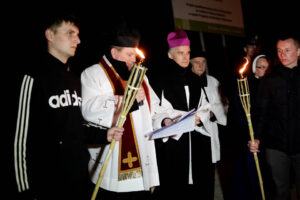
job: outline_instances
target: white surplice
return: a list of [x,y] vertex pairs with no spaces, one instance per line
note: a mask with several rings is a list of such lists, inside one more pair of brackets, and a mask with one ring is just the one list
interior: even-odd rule
[[[195,126],[195,131],[196,131],[211,138],[212,163],[215,163],[220,160],[220,146],[219,137],[218,124],[226,126],[227,122],[227,114],[228,106],[224,106],[221,101],[221,97],[219,93],[219,84],[218,80],[213,77],[209,75],[205,75],[207,76],[207,86],[203,88],[206,91],[204,92],[201,88],[201,96],[199,102],[198,113],[197,113],[200,118],[203,125],[202,127]],[[171,103],[162,96],[162,105],[166,108],[173,109]],[[179,115],[186,113],[186,111],[174,110],[174,112],[169,114],[172,116]],[[213,112],[217,120],[212,122],[210,119],[210,111]],[[189,91],[185,88],[186,95],[186,99],[189,100]],[[179,140],[182,134],[179,134],[172,138],[174,139]],[[209,102],[207,102],[205,95],[206,92]],[[165,137],[164,141],[168,140]]]
[[[159,127],[162,119],[169,115],[159,105],[159,99],[149,84],[146,75],[144,79],[149,89],[151,105],[151,111],[149,110],[148,101],[144,99],[144,103],[139,109],[132,112],[133,122],[141,160],[142,172],[142,177],[118,181],[119,142],[116,142],[111,158],[109,161],[100,187],[107,190],[117,192],[127,192],[134,191],[149,190],[151,187],[159,185],[159,179],[154,141],[149,140],[144,134],[151,132],[155,126]],[[111,84],[104,70],[99,64],[96,64],[84,70],[81,75],[82,91],[82,113],[85,119],[90,122],[106,127],[110,127],[114,126],[113,117],[116,111],[121,104],[121,97],[114,94]],[[89,163],[89,168],[92,181],[96,183],[109,147],[109,145],[105,145],[104,152],[100,154],[101,148],[88,148],[92,158]],[[104,55],[104,59],[108,66],[112,67],[112,65]],[[153,125],[153,119],[157,123]]]

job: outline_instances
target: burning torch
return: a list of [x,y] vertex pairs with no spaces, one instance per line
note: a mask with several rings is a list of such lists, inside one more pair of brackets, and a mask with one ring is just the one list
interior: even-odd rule
[[[140,61],[132,67],[130,75],[124,93],[121,111],[118,122],[117,123],[117,127],[119,128],[123,127],[127,115],[135,100],[136,95],[143,81],[147,68],[143,66],[142,65],[143,62],[145,58],[142,52],[137,48],[136,49],[137,54],[141,57]],[[91,200],[95,200],[96,197],[101,183],[104,176],[105,171],[107,167],[108,162],[112,154],[116,141],[113,139],[111,142],[109,150],[107,154],[102,168],[100,172],[99,177],[94,189]]]
[[[248,82],[247,77],[244,77],[243,73],[247,67],[247,66],[249,62],[247,58],[245,56],[246,61],[242,68],[239,70],[240,76],[240,77],[241,78],[237,79],[238,83],[238,89],[241,102],[247,118],[249,130],[250,137],[251,141],[253,144],[255,143],[254,134],[251,118],[250,107],[251,109],[250,98],[250,94]],[[260,184],[261,193],[262,195],[262,199],[265,200],[264,190],[263,186],[263,182],[260,169],[258,157],[256,152],[253,152],[257,171]]]

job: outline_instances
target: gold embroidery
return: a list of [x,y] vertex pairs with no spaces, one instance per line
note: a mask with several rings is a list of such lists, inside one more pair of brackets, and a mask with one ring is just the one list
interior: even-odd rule
[[143,170],[140,169],[136,170],[124,173],[118,175],[118,180],[121,181],[129,179],[133,179],[137,178],[142,177],[142,171]]
[[122,160],[122,163],[128,163],[129,168],[132,168],[133,166],[133,162],[137,161],[137,157],[132,157],[132,153],[129,151],[127,154],[128,157]]

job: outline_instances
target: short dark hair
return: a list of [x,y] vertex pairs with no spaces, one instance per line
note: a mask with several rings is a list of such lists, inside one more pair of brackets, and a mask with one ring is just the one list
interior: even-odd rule
[[49,16],[45,23],[45,25],[44,30],[49,29],[53,31],[54,32],[56,32],[57,28],[65,22],[65,23],[69,23],[73,24],[79,28],[79,23],[77,19],[73,13],[57,13],[57,14]]
[[284,40],[291,39],[293,40],[297,48],[300,48],[299,36],[298,38],[296,35],[290,34],[282,34],[278,36],[277,41],[277,42],[280,41]]
[[42,46],[43,44],[42,49],[47,50],[48,50],[48,41],[45,37],[45,31],[48,29],[55,33],[56,33],[57,29],[64,23],[70,23],[78,27],[79,29],[79,24],[77,19],[73,13],[69,12],[62,12],[58,11],[54,14],[55,13],[44,13],[44,22],[40,28],[42,28],[41,31],[42,34],[40,35],[43,39]]

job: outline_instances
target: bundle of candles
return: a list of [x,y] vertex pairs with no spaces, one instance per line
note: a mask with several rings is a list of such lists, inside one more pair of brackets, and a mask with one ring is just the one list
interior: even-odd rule
[[[248,82],[247,77],[244,77],[243,73],[247,67],[247,66],[249,62],[247,58],[245,58],[246,60],[245,64],[243,66],[240,70],[239,73],[240,73],[240,77],[241,78],[237,79],[238,83],[238,89],[241,102],[247,118],[249,130],[250,137],[251,141],[253,144],[255,143],[253,127],[252,126],[251,115],[250,110],[251,106],[250,101],[250,94]],[[263,182],[260,169],[258,157],[256,152],[254,152],[254,158],[258,175],[260,186],[262,197],[263,200],[265,200],[264,188],[263,187]]]
[[[142,64],[145,58],[143,54],[140,50],[136,48],[137,53],[141,58],[139,62],[133,66],[125,89],[122,103],[121,112],[116,126],[119,128],[123,127],[127,115],[135,100],[136,95],[143,81],[145,73],[146,73],[147,69],[146,67],[142,66]],[[116,141],[113,139],[111,142],[110,147],[107,154],[102,168],[100,172],[99,177],[95,186],[92,196],[91,200],[95,200],[101,183],[104,176],[104,174],[106,170],[108,162],[112,154]]]

